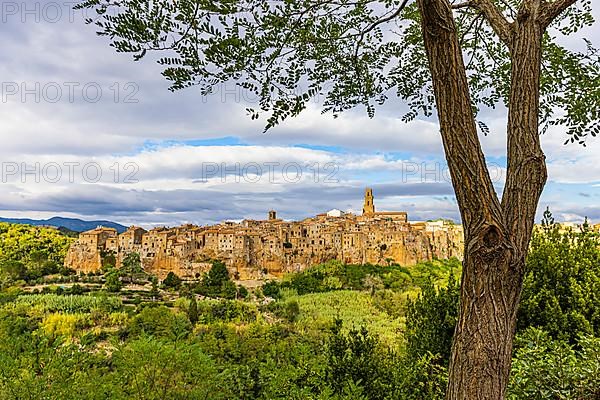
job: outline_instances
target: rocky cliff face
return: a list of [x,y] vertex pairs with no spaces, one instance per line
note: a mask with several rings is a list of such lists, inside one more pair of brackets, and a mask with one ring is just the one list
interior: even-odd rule
[[101,269],[102,265],[101,252],[97,249],[91,248],[83,242],[78,241],[71,245],[65,259],[65,266],[73,269],[79,272],[87,273],[92,272],[96,272]]

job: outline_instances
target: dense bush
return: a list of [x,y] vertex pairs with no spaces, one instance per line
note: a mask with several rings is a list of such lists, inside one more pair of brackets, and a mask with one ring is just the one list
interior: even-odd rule
[[33,281],[46,275],[60,273],[66,275],[73,273],[63,267],[65,257],[69,246],[75,239],[62,235],[58,230],[47,228],[24,225],[0,223],[0,284],[5,287],[19,280]]
[[538,329],[530,328],[517,337],[515,344],[516,352],[512,367],[508,398],[512,400],[530,399],[585,400],[596,400],[600,398],[600,338],[581,336],[578,341],[580,348],[576,349],[565,341],[553,340],[549,334]]
[[83,351],[78,345],[62,343],[58,340],[50,341],[40,336],[24,335],[13,337],[13,341],[20,347],[3,347],[0,353],[0,399],[94,400],[99,399],[145,399],[150,400],[199,398],[222,399],[234,398],[225,382],[228,375],[218,370],[213,360],[196,345],[172,342],[149,338],[141,338],[121,344],[109,355],[101,352]]
[[346,335],[341,335],[341,321],[337,321],[332,337],[328,346],[328,356],[327,379],[335,393],[342,395],[355,385],[360,387],[362,395],[369,399],[384,399],[391,391],[389,385],[393,383],[390,378],[391,371],[386,371],[385,359],[377,347],[378,342],[364,327],[359,330],[353,329]]
[[193,296],[190,301],[190,303],[187,310],[187,314],[189,319],[192,326],[198,322],[198,308],[197,301],[195,296]]
[[269,303],[266,309],[274,314],[278,317],[283,319],[289,322],[293,322],[297,319],[300,312],[299,305],[297,301],[291,300],[293,301],[279,302],[275,302]]
[[554,338],[568,340],[573,344],[580,335],[600,335],[600,242],[598,235],[589,231],[560,233],[557,226],[547,225],[545,229],[537,231],[532,238],[531,248],[527,259],[523,293],[518,316],[518,326],[521,331],[530,326],[538,327],[546,331]]
[[187,315],[173,312],[165,306],[157,307],[144,307],[141,312],[134,317],[129,328],[130,334],[134,336],[149,335],[158,338],[164,338],[172,340],[183,339],[191,332],[191,325]]
[[381,347],[377,338],[371,335],[364,327],[360,329],[351,329],[348,334],[342,334],[341,327],[341,321],[337,321],[327,348],[327,359],[326,379],[335,394],[356,398],[373,400],[402,399],[443,399],[446,385],[446,369],[438,364],[432,355],[426,355],[416,360],[407,359],[406,356],[388,348]]
[[107,291],[113,293],[117,293],[122,289],[123,285],[121,281],[121,277],[120,273],[116,268],[112,268],[105,273],[105,284],[104,286]]
[[133,341],[124,346],[120,347],[113,357],[114,369],[113,376],[122,382],[115,398],[128,398],[154,400],[175,399],[230,399],[232,395],[224,384],[225,374],[219,372],[215,363],[198,345],[190,344],[183,344],[146,338],[142,338]]
[[198,303],[199,321],[203,323],[224,322],[236,322],[240,323],[245,322],[252,322],[257,320],[258,316],[258,308],[254,305],[240,301],[230,300],[220,300],[216,301],[207,301]]
[[180,278],[174,273],[172,271],[168,273],[166,277],[163,281],[163,285],[168,288],[177,289],[179,288],[182,282]]
[[280,285],[275,281],[268,281],[263,284],[262,289],[262,293],[266,296],[276,299],[280,298]]
[[449,275],[448,286],[436,289],[430,282],[425,284],[419,297],[413,302],[409,302],[407,317],[406,338],[407,344],[406,349],[408,357],[413,360],[417,360],[428,354],[432,354],[447,367],[450,356],[452,339],[458,316],[458,308],[460,292],[460,288],[453,275]]

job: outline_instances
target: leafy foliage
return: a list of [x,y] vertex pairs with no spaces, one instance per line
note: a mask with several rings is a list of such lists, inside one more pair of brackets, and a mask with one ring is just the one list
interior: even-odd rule
[[108,292],[115,293],[120,291],[123,285],[121,281],[121,275],[118,269],[112,268],[105,273],[105,287]]
[[280,297],[280,287],[277,281],[268,281],[263,284],[262,289],[262,293],[266,296],[271,297],[277,299]]
[[0,283],[4,282],[4,286],[9,285],[15,281],[22,280],[32,281],[46,275],[60,272],[66,274],[71,272],[64,269],[63,264],[69,245],[75,240],[61,234],[58,230],[24,225],[0,223]]
[[424,284],[427,280],[432,279],[438,283],[444,283],[452,271],[461,271],[461,262],[455,259],[441,261],[423,262],[411,267],[405,267],[397,265],[384,266],[367,264],[361,265],[342,264],[338,261],[331,261],[292,275],[289,280],[284,281],[278,288],[276,282],[266,282],[263,286],[263,293],[275,298],[280,297],[280,288],[289,288],[294,290],[299,294],[318,293],[336,290],[368,290],[374,293],[378,289],[384,288],[399,291]]
[[201,323],[228,322],[235,322],[239,323],[246,322],[255,322],[258,318],[258,309],[254,305],[238,301],[230,300],[204,301],[198,305],[199,318]]
[[178,277],[175,273],[171,271],[167,275],[163,282],[164,285],[169,288],[178,289],[181,284],[181,278]]
[[174,399],[195,398],[228,399],[227,393],[223,387],[223,374],[220,374],[213,360],[197,345],[189,345],[181,346],[176,343],[156,340],[148,338],[140,338],[119,349],[113,358],[118,372],[122,370],[122,376],[125,380],[122,390],[125,398],[153,399],[160,400],[168,398]]
[[198,322],[198,307],[196,298],[193,296],[190,301],[189,307],[187,313],[191,324],[194,325]]
[[128,282],[133,282],[135,275],[142,274],[144,272],[142,268],[141,261],[139,253],[132,252],[125,255],[123,259],[121,267],[119,271],[120,276],[127,278]]
[[414,302],[410,302],[408,308],[406,337],[407,343],[406,350],[409,358],[416,360],[429,354],[433,355],[447,366],[450,355],[452,339],[457,321],[460,289],[453,275],[451,275],[447,287],[436,289],[430,282],[423,286],[422,292]]
[[600,241],[598,235],[589,231],[577,232],[573,231],[561,232],[558,225],[547,224],[533,236],[529,255],[527,259],[524,286],[518,319],[519,330],[531,326],[539,327],[547,332],[554,338],[567,340],[574,343],[580,335],[600,335],[600,252]]
[[212,263],[212,267],[209,272],[205,279],[205,284],[207,287],[220,288],[222,284],[229,281],[230,277],[227,269],[224,263],[220,261],[215,261]]
[[[421,33],[420,16],[415,2],[384,0],[340,1],[280,1],[250,0],[245,2],[182,0],[141,1],[137,0],[84,0],[78,6],[95,10],[98,16],[87,21],[96,24],[99,34],[109,37],[112,46],[119,52],[132,53],[137,61],[153,50],[168,53],[158,61],[164,68],[163,75],[172,82],[172,91],[199,84],[203,94],[209,94],[225,82],[234,81],[258,100],[258,109],[247,109],[254,120],[263,112],[269,113],[266,128],[271,128],[286,118],[296,116],[315,98],[324,99],[324,110],[335,114],[358,105],[364,106],[369,116],[374,116],[375,108],[394,95],[406,101],[409,109],[403,120],[412,120],[419,115],[430,116],[435,102]],[[552,34],[546,34],[543,43],[543,72],[541,90],[541,119],[549,123],[566,125],[571,141],[584,143],[588,134],[596,135],[600,132],[599,53],[588,40],[584,52],[571,51],[560,45],[557,36],[570,34],[593,23],[590,0],[585,0],[570,8],[552,23]],[[468,6],[454,10],[466,66],[474,110],[508,104],[510,81],[510,61],[508,49],[497,39],[493,30],[479,11]],[[518,2],[512,0],[494,3],[509,19],[515,19]],[[490,130],[480,121],[484,134]]]
[[508,398],[512,400],[523,399],[569,399],[594,400],[600,396],[600,338],[594,337],[579,337],[579,349],[574,348],[564,341],[553,340],[548,334],[532,327],[518,337],[516,341],[517,349],[512,367]]
[[140,313],[134,318],[130,327],[130,333],[135,336],[146,335],[174,340],[186,337],[191,330],[190,322],[186,316],[180,313],[174,313],[165,306],[157,307],[144,307]]
[[377,338],[373,336],[364,328],[351,330],[345,335],[341,333],[341,321],[337,321],[327,349],[328,362],[327,363],[326,377],[334,392],[345,396],[349,392],[360,393],[360,398],[371,399],[443,399],[446,383],[445,377],[446,369],[431,362],[430,358],[425,357],[412,363],[394,351],[385,349],[380,346]]

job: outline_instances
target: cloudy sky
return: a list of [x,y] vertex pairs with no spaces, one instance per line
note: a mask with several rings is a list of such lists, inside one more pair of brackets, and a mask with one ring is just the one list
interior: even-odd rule
[[[250,121],[244,109],[255,100],[236,89],[234,85],[224,85],[210,97],[202,97],[196,88],[171,93],[159,67],[150,60],[134,63],[128,55],[114,53],[104,38],[96,37],[94,27],[85,25],[80,12],[71,13],[68,3],[44,0],[40,2],[2,1],[0,32],[0,73],[2,80],[0,111],[1,146],[0,216],[42,218],[58,215],[91,219],[104,218],[127,224],[172,225],[188,222],[206,224],[229,219],[262,218],[271,207],[284,219],[299,219],[334,208],[360,211],[365,186],[373,187],[378,209],[407,211],[412,221],[441,217],[459,220],[458,210],[446,169],[436,120],[420,120],[406,125],[399,120],[406,108],[393,100],[378,110],[375,119],[369,119],[361,109],[350,111],[336,119],[320,113],[318,99],[301,116],[263,134],[264,121]],[[586,148],[576,145],[563,146],[565,138],[562,127],[555,127],[542,138],[548,161],[549,181],[541,200],[540,211],[549,206],[559,220],[580,221],[586,216],[600,222],[600,142],[591,138]],[[493,132],[481,138],[498,191],[502,187],[505,158],[505,110],[500,109],[483,117]],[[600,24],[581,33],[587,37],[600,37]],[[600,7],[595,3],[595,16],[600,17]]]

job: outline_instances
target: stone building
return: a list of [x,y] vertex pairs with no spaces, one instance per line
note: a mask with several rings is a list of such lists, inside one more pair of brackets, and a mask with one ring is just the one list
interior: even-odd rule
[[149,231],[133,226],[119,236],[114,229],[100,227],[81,234],[79,239],[70,249],[65,261],[67,267],[83,272],[98,271],[102,265],[102,258],[109,254],[114,254],[119,266],[124,256],[132,252],[139,253],[143,267],[147,272],[163,278],[171,271],[186,279],[193,279],[208,271],[211,260],[218,259],[225,262],[233,276],[242,280],[279,276],[287,272],[297,272],[313,265],[335,259],[348,263],[369,263],[386,265],[391,262],[407,265],[435,258],[462,257],[463,237],[462,226],[445,221],[410,223],[405,212],[375,212],[373,192],[368,188],[365,193],[363,215],[338,212],[325,213],[300,221],[285,221],[277,218],[276,212],[271,210],[264,221],[246,220],[239,223],[229,222],[205,227],[186,225],[174,228],[155,228]]

